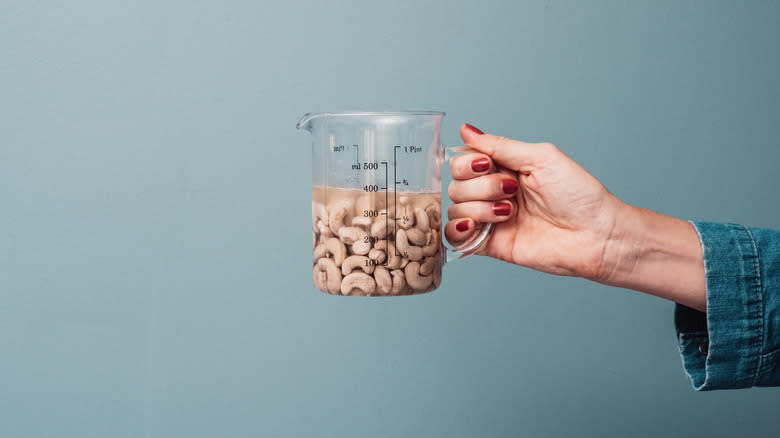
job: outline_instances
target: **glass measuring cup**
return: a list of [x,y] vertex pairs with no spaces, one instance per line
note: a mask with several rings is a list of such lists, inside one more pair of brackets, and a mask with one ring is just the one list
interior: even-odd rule
[[[432,111],[373,111],[305,114],[296,126],[312,133],[312,244],[313,282],[319,290],[330,294],[372,296],[407,295],[428,292],[439,286],[447,253],[442,240],[441,171],[447,149],[440,143],[440,126],[445,113]],[[487,241],[494,224],[486,223],[468,240],[454,249],[462,258],[475,252]]]

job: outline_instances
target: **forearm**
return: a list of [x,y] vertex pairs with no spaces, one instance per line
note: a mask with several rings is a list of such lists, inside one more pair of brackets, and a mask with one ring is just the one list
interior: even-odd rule
[[605,275],[595,280],[608,285],[631,289],[647,293],[676,302],[701,311],[706,311],[706,287],[702,248],[697,234],[692,224],[682,220],[626,204],[622,204],[612,233],[606,245],[603,260]]

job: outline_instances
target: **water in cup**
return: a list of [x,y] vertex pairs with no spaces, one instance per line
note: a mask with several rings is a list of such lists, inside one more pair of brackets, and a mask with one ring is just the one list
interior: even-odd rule
[[438,287],[441,280],[441,192],[422,193],[404,192],[400,194],[383,191],[367,192],[361,189],[347,189],[312,186],[313,280],[316,287],[323,292],[345,295],[406,295],[430,291]]

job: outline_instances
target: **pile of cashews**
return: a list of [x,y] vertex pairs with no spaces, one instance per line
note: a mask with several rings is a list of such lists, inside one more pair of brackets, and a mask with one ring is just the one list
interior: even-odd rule
[[318,289],[329,294],[370,296],[377,295],[405,295],[425,292],[435,289],[441,282],[442,253],[441,232],[441,210],[438,202],[433,202],[423,208],[414,207],[407,196],[399,196],[397,209],[382,209],[376,217],[366,217],[361,214],[365,209],[367,200],[339,200],[326,207],[322,202],[312,201],[313,261],[313,282]]

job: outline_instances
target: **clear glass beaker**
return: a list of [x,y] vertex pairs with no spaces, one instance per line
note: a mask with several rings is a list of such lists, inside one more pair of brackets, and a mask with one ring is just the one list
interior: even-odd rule
[[[432,111],[382,111],[305,114],[296,126],[312,133],[312,214],[313,282],[319,290],[330,294],[370,296],[407,295],[431,291],[439,286],[446,253],[442,240],[441,171],[446,149],[440,142],[440,127],[444,113]],[[476,236],[457,249],[464,255],[475,252],[487,238],[493,224],[485,224]]]

